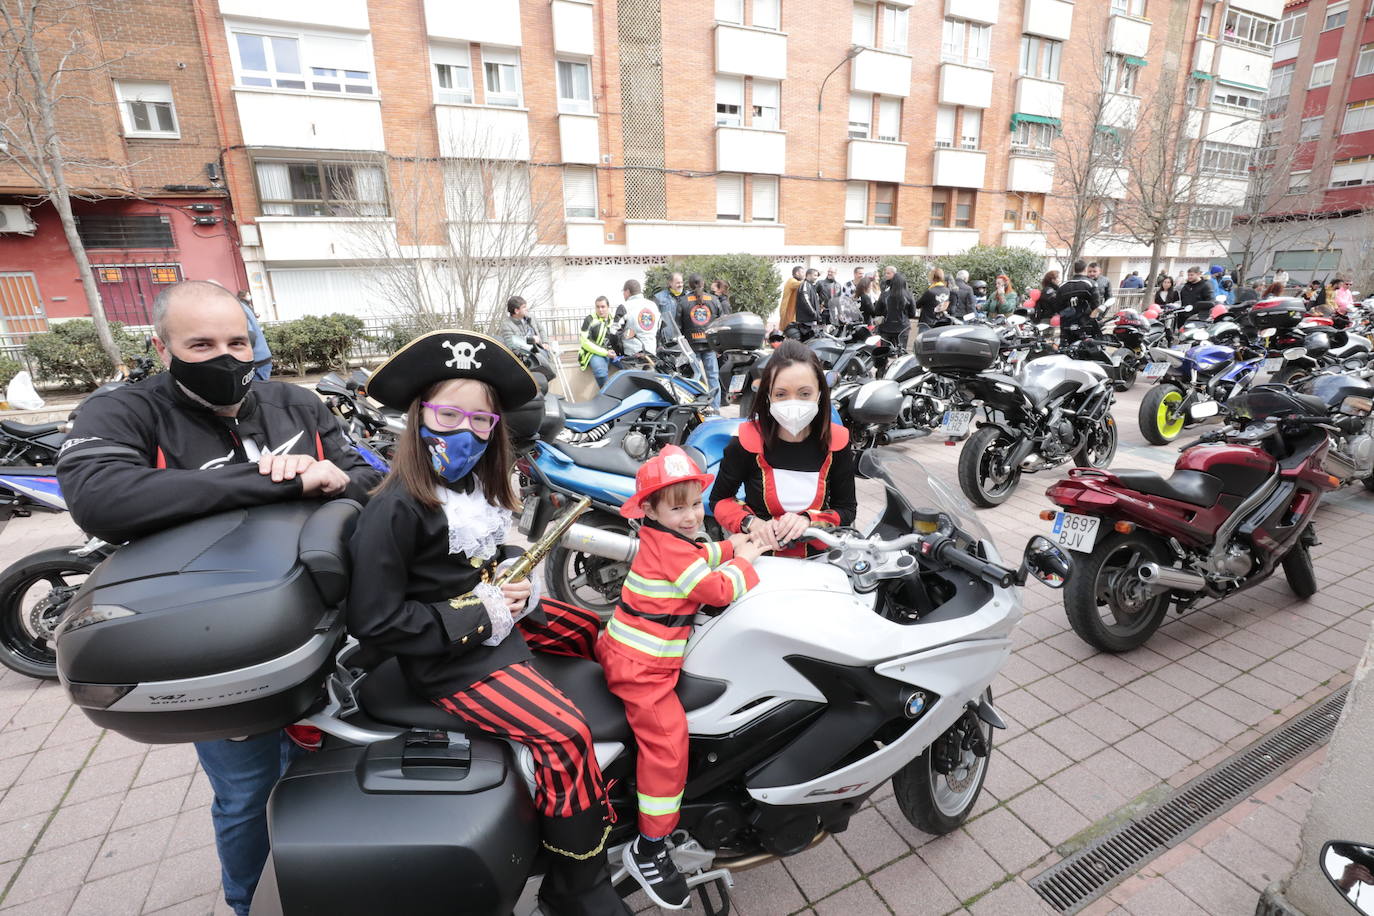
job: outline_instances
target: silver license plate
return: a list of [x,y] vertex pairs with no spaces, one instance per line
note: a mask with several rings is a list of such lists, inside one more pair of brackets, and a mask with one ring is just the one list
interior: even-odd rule
[[535,517],[539,506],[540,498],[538,494],[526,496],[518,525],[518,529],[522,535],[529,535]]
[[1265,371],[1272,374],[1279,371],[1282,367],[1284,361],[1282,357],[1270,357],[1265,360],[1264,367]]
[[945,411],[938,432],[948,438],[957,438],[967,435],[973,415],[972,411]]
[[1090,553],[1094,547],[1100,523],[1098,518],[1063,512],[1057,512],[1052,528],[1052,534],[1057,544],[1077,552]]
[[1163,376],[1167,371],[1170,365],[1166,362],[1150,362],[1145,365],[1142,375],[1147,379],[1157,379]]

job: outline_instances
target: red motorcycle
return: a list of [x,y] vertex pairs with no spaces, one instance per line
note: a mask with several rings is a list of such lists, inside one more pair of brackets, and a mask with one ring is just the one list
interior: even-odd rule
[[1064,591],[1067,616],[1077,635],[1101,651],[1124,652],[1143,645],[1163,621],[1171,602],[1181,614],[1203,598],[1220,599],[1249,587],[1270,576],[1280,564],[1292,590],[1303,599],[1318,590],[1309,550],[1317,542],[1312,519],[1323,494],[1339,486],[1339,480],[1322,469],[1334,421],[1322,400],[1266,384],[1232,398],[1227,408],[1231,423],[1182,451],[1169,478],[1152,472],[1077,468],[1047,489],[1048,498],[1066,511],[1045,510],[1040,517],[1054,523],[1052,540],[1089,557],[1076,565]]

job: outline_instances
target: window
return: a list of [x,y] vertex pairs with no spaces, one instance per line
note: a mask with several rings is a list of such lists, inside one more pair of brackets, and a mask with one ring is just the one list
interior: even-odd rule
[[1267,51],[1273,48],[1277,25],[1275,20],[1232,9],[1227,12],[1221,40],[1225,42]]
[[1291,63],[1274,67],[1271,73],[1271,77],[1268,98],[1272,101],[1277,98],[1284,98],[1290,93],[1296,65]]
[[1185,105],[1189,107],[1195,107],[1199,106],[1199,99],[1205,90],[1205,85],[1207,81],[1190,79],[1185,90]]
[[1337,270],[1339,267],[1342,249],[1308,250],[1299,250],[1277,251],[1274,255],[1274,267],[1289,270]]
[[388,212],[384,171],[381,167],[334,161],[301,159],[297,160],[257,160],[254,164],[262,213],[267,216],[335,217],[386,216]]
[[743,91],[743,79],[739,77],[717,75],[716,80],[716,125],[721,126],[742,126]]
[[780,26],[780,0],[753,0],[752,25],[759,28],[777,30]]
[[[76,217],[78,234],[85,248],[174,248],[176,244],[168,216],[156,214],[117,216],[93,215]],[[103,282],[118,282],[107,280]]]
[[1233,218],[1233,209],[1228,207],[1218,207],[1196,206],[1189,213],[1189,228],[1196,231],[1215,232],[1225,232],[1231,229]]
[[598,209],[597,201],[595,169],[591,167],[579,166],[564,166],[563,183],[566,219],[596,218]]
[[1139,68],[1138,64],[1130,63],[1126,55],[1114,54],[1108,54],[1105,61],[1106,71],[1106,80],[1108,91],[1129,95],[1134,95]]
[[1309,188],[1310,170],[1298,172],[1292,172],[1289,177],[1287,188],[1287,193],[1305,193]]
[[488,200],[482,170],[477,162],[458,160],[446,160],[443,165],[444,175],[445,213],[447,219],[452,222],[469,223],[488,219]]
[[1040,213],[1044,206],[1044,194],[1008,194],[1008,209],[1004,210],[1003,229],[1016,230],[1039,231]]
[[1117,201],[1109,198],[1103,198],[1098,200],[1098,227],[1100,231],[1110,231],[1116,223]]
[[1204,141],[1202,148],[1200,172],[1213,175],[1235,177],[1245,177],[1249,176],[1250,158],[1253,150],[1246,146]]
[[1348,104],[1341,130],[1342,135],[1374,129],[1374,99]]
[[1222,107],[1240,111],[1248,114],[1259,115],[1263,105],[1264,93],[1241,89],[1219,83],[1213,92],[1212,101],[1213,107]]
[[133,138],[142,137],[154,137],[175,138],[179,136],[170,84],[165,82],[151,82],[124,80],[116,80],[115,84],[125,136]]
[[852,43],[864,47],[876,47],[876,6],[872,3],[855,3],[853,8],[852,29]]
[[1218,0],[1204,0],[1201,6],[1197,34],[1202,37],[1214,37],[1214,30],[1216,23],[1216,14],[1218,6]]
[[929,225],[934,228],[944,228],[948,226],[948,190],[936,188],[932,198]]
[[845,215],[844,220],[846,224],[862,224],[866,221],[867,209],[868,186],[866,182],[852,181],[846,183],[845,206]]
[[871,131],[872,111],[872,95],[863,93],[854,93],[850,95],[849,108],[849,127],[848,136],[853,139],[869,139]]
[[935,147],[949,148],[954,146],[956,127],[957,108],[951,106],[938,106],[936,114],[935,137]]
[[520,107],[522,103],[519,67],[519,51],[510,49],[491,48],[483,46],[482,51],[484,70],[486,103],[493,106],[512,107]]
[[900,137],[902,102],[900,98],[890,97],[880,97],[878,105],[878,118],[877,139],[887,141],[898,141]]
[[958,190],[956,194],[955,213],[954,224],[955,228],[971,228],[973,223],[976,194],[973,190]]
[[981,109],[963,107],[962,114],[961,148],[969,150],[976,150],[980,147],[981,119],[982,113]]
[[942,48],[941,52],[942,60],[978,66],[988,66],[991,42],[991,26],[957,19],[945,18],[943,26]]
[[715,0],[715,19],[719,21],[740,24],[744,22],[743,9],[743,0]]
[[777,81],[752,78],[752,127],[777,130],[780,126],[779,111],[780,83]]
[[716,220],[729,220],[738,221],[742,219],[743,213],[743,175],[727,174],[716,176]]
[[1333,81],[1334,71],[1337,61],[1333,59],[1317,62],[1312,65],[1309,89],[1329,86]]
[[302,90],[331,93],[373,95],[371,52],[366,39],[307,34],[265,34],[234,29],[232,33],[234,60],[237,67],[239,86]]
[[556,63],[559,111],[563,113],[582,114],[591,114],[593,110],[591,88],[590,63],[585,61],[558,60]]
[[1322,29],[1324,31],[1343,27],[1347,23],[1349,3],[1343,3],[1338,5],[1328,6]]
[[774,176],[755,175],[751,178],[752,190],[752,197],[751,220],[761,222],[776,222],[778,218],[778,178]]
[[890,5],[885,3],[883,11],[883,49],[904,54],[908,48],[908,10]]
[[432,46],[430,52],[435,71],[435,101],[443,103],[470,104],[474,101],[470,49],[466,44],[461,46]]
[[1041,154],[1052,154],[1052,145],[1058,134],[1058,129],[1052,124],[1021,120],[1017,120],[1011,133],[1011,145],[1014,151]]
[[1299,10],[1287,14],[1280,20],[1275,41],[1280,43],[1300,38],[1304,29],[1306,16],[1306,10]]
[[1092,156],[1096,164],[1107,164],[1120,165],[1123,161],[1126,149],[1129,142],[1129,134],[1117,128],[1099,126],[1093,137]]
[[1323,116],[1318,116],[1302,119],[1300,126],[1299,140],[1302,141],[1314,139],[1320,136],[1323,122]]
[[896,186],[888,183],[877,183],[875,187],[875,196],[873,220],[873,225],[881,225],[890,226],[895,224],[895,206]]
[[1368,75],[1374,72],[1374,44],[1369,44],[1361,47],[1357,60],[1353,75],[1357,77]]
[[1139,17],[1144,17],[1146,8],[1146,0],[1112,0],[1111,7],[1112,14],[1121,14]]
[[1060,62],[1063,42],[1030,35],[1023,35],[1021,42],[1020,75],[1058,81],[1060,74]]

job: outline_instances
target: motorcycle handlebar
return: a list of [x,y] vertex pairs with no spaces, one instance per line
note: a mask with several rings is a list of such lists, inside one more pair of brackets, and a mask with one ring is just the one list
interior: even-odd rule
[[1006,588],[1016,582],[1016,571],[982,559],[959,547],[953,538],[939,532],[927,535],[913,533],[890,540],[878,539],[847,540],[834,537],[822,529],[812,527],[803,531],[802,540],[817,540],[833,548],[841,548],[845,546],[864,546],[889,551],[918,547],[921,554],[974,575],[991,584]]

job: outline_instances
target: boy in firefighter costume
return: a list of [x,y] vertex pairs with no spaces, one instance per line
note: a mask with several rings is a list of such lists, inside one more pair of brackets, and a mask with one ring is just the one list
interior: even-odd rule
[[669,445],[642,466],[636,476],[636,493],[620,509],[625,518],[647,518],[639,530],[640,545],[623,587],[621,602],[598,641],[595,653],[605,670],[608,686],[624,703],[626,716],[637,740],[637,790],[640,836],[624,847],[623,862],[655,903],[669,909],[685,908],[690,897],[686,882],[673,863],[665,840],[677,825],[688,765],[688,724],[675,690],[695,615],[703,605],[726,605],[737,600],[759,580],[751,564],[763,551],[748,535],[738,534],[723,542],[697,541],[704,517],[702,495],[712,476],[702,473],[682,449]]

